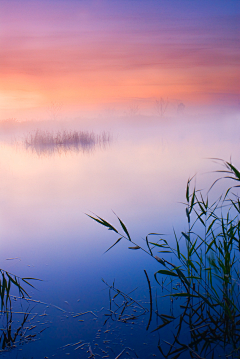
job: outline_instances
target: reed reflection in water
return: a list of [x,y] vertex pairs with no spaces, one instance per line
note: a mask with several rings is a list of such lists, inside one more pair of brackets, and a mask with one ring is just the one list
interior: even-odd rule
[[39,130],[34,131],[36,132],[31,132],[25,137],[23,141],[24,146],[27,150],[31,149],[30,150],[40,156],[43,155],[48,155],[65,153],[70,151],[79,152],[83,152],[93,150],[96,146],[100,147],[104,147],[110,143],[111,137],[109,133],[103,132],[98,135],[93,132],[89,132],[65,130],[61,131],[54,132]]

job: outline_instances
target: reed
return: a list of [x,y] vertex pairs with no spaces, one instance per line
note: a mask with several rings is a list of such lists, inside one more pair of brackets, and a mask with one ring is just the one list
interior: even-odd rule
[[[166,358],[177,358],[187,352],[193,357],[203,358],[225,357],[240,358],[240,313],[239,296],[240,274],[239,258],[240,246],[240,199],[236,190],[239,185],[240,173],[232,163],[217,159],[224,165],[224,170],[216,171],[222,175],[214,182],[206,196],[192,185],[192,178],[187,181],[185,206],[187,225],[187,231],[183,231],[178,237],[174,231],[175,246],[171,245],[164,237],[155,233],[148,234],[145,238],[145,246],[140,245],[132,240],[127,228],[121,219],[117,217],[121,230],[117,229],[111,224],[99,216],[93,215],[87,215],[116,234],[118,238],[108,250],[124,239],[130,244],[129,249],[134,250],[142,250],[160,264],[160,269],[154,274],[155,280],[159,286],[164,287],[169,283],[171,290],[164,296],[169,296],[174,304],[178,306],[177,315],[163,313],[155,312],[160,323],[151,331],[157,331],[171,324],[175,324],[176,330],[173,336],[173,341],[167,344],[168,349],[164,351],[160,341],[158,347],[161,355]],[[210,203],[209,194],[216,182],[224,178],[230,179],[236,182],[235,186],[228,187],[227,191]],[[150,294],[150,307],[152,312],[152,298]],[[157,242],[151,239],[158,235]],[[151,320],[150,316],[147,330]]]
[[104,145],[110,141],[110,135],[104,131],[102,134],[98,135],[92,132],[74,131],[59,131],[55,132],[36,130],[36,131],[28,134],[23,141],[26,148],[30,148],[39,154],[44,153],[50,154],[56,152],[73,150],[78,151],[82,150],[83,151],[91,150],[97,145],[101,146]]
[[0,314],[7,311],[9,307],[11,311],[11,292],[12,288],[14,288],[18,290],[19,295],[23,298],[26,296],[28,297],[28,294],[24,287],[25,284],[34,288],[34,286],[28,281],[31,280],[39,280],[35,278],[22,278],[6,271],[2,269],[0,269],[0,295],[1,307]]

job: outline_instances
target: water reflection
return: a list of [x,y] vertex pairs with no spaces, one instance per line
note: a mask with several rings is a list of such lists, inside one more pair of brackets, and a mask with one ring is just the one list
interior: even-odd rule
[[24,345],[29,343],[40,339],[40,334],[47,329],[48,325],[46,321],[44,322],[39,320],[42,315],[38,313],[33,313],[34,306],[26,299],[14,296],[11,296],[11,298],[14,303],[10,308],[5,310],[1,310],[0,315],[1,319],[0,340],[0,353],[4,353],[9,352],[14,350],[18,350]]
[[127,294],[123,292],[119,289],[115,287],[114,282],[112,286],[108,284],[103,280],[103,281],[107,286],[109,290],[109,313],[105,314],[106,318],[104,325],[110,320],[125,323],[134,321],[145,315],[149,310],[143,306],[140,301],[134,299],[131,294],[132,292]]
[[[51,338],[52,334],[51,333],[56,325],[56,321],[60,320],[63,326],[67,326],[71,318],[73,322],[85,322],[82,318],[86,318],[87,315],[90,322],[91,317],[96,319],[98,316],[92,311],[78,313],[66,311],[64,309],[52,304],[48,304],[39,300],[35,300],[31,298],[24,298],[11,295],[11,307],[0,312],[1,321],[0,336],[0,355],[8,353],[10,356],[12,352],[18,352],[27,353],[26,343],[27,344],[41,340],[44,335],[42,333],[46,331],[48,336]],[[75,350],[82,349],[86,353],[91,351],[91,344],[83,340],[79,340],[74,343],[69,343],[58,348],[58,355],[69,350],[69,346]],[[56,312],[60,313],[59,317]]]
[[31,151],[39,156],[46,155],[50,156],[54,154],[61,154],[69,152],[87,152],[91,151],[96,147],[104,147],[110,143],[110,134],[105,132],[101,133],[100,135],[96,135],[94,132],[72,131],[68,131],[66,130],[62,131],[52,132],[40,130],[36,130],[35,132],[30,133],[24,138],[23,143],[26,149]]
[[19,345],[27,341],[33,340],[36,336],[36,334],[26,334],[27,330],[25,327],[30,313],[28,312],[22,313],[20,321],[20,325],[15,328],[13,328],[13,313],[11,310],[7,312],[1,312],[2,326],[1,330],[0,331],[0,344],[1,348],[0,352],[4,352],[7,351],[17,347],[17,341]]
[[[11,296],[13,304],[11,308],[7,311],[1,311],[0,346],[0,355],[8,354],[9,357],[15,358],[14,354],[20,355],[24,358],[31,354],[32,345],[36,348],[34,358],[40,358],[61,357],[67,355],[77,359],[81,354],[81,358],[120,358],[124,353],[128,355],[131,353],[133,358],[138,358],[136,351],[127,345],[127,340],[116,326],[112,327],[107,324],[107,328],[102,326],[104,317],[103,310],[95,311],[75,312],[71,310],[66,310],[55,305],[28,298],[23,298],[15,296]],[[120,323],[134,324],[120,319]],[[45,339],[47,345],[41,345]],[[129,327],[124,329],[126,329],[129,336]],[[121,293],[126,299],[126,294]],[[35,343],[29,346],[25,344]],[[91,327],[91,333],[88,332]],[[135,320],[132,317],[131,321]]]

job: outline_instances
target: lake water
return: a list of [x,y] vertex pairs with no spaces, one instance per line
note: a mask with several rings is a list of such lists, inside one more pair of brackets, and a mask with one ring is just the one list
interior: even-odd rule
[[[150,333],[156,326],[156,318],[153,318],[150,329],[146,331],[149,315],[143,308],[149,309],[148,284],[144,273],[146,269],[153,288],[154,298],[158,296],[158,306],[167,312],[169,308],[169,299],[160,299],[161,293],[152,275],[159,269],[158,264],[142,252],[128,250],[128,242],[123,240],[108,252],[104,253],[118,238],[85,215],[94,213],[118,226],[118,221],[113,211],[123,220],[135,241],[140,244],[149,232],[164,233],[169,241],[173,241],[173,225],[177,233],[186,229],[185,209],[183,205],[187,180],[196,174],[197,187],[206,191],[217,176],[213,171],[221,167],[208,158],[232,159],[233,163],[239,168],[240,135],[239,114],[234,113],[224,114],[217,113],[209,116],[181,117],[175,119],[150,117],[128,117],[111,121],[90,121],[83,124],[77,120],[70,126],[64,125],[66,130],[79,129],[101,135],[105,130],[110,140],[88,148],[66,148],[60,151],[36,151],[32,146],[24,147],[23,140],[28,133],[37,129],[39,124],[33,122],[30,129],[16,124],[8,131],[2,130],[0,149],[0,163],[1,181],[0,192],[1,214],[1,245],[0,256],[2,268],[21,277],[33,277],[43,280],[34,282],[35,289],[25,286],[31,297],[29,301],[12,298],[13,310],[12,339],[18,327],[21,328],[16,339],[16,347],[0,353],[7,358],[63,358],[68,355],[72,358],[89,358],[91,353],[101,358],[116,358],[125,349],[121,357],[144,358],[159,357],[158,340],[169,340],[170,332]],[[136,301],[129,310],[142,315],[138,319],[125,323],[110,319],[103,325],[109,310],[109,289],[102,279],[110,285],[115,281],[115,287],[127,294],[137,288],[131,295]],[[213,197],[225,189],[225,182],[219,182],[213,190]],[[44,129],[63,128],[57,122],[50,126],[46,121]],[[30,315],[23,324],[25,314],[28,310]],[[1,325],[6,328],[6,317]]]

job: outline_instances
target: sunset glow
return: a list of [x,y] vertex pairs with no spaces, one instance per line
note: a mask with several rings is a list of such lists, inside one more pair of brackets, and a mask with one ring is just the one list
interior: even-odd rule
[[239,54],[237,20],[237,2],[197,2],[192,3],[175,1],[167,2],[143,1],[139,2],[135,1],[112,2],[108,1],[20,1],[22,2],[2,0],[1,5],[0,21],[1,25],[0,86],[0,106],[3,118],[18,109],[44,109],[52,102],[60,102],[67,107],[95,107],[99,105],[131,103],[136,98],[147,102],[160,97],[165,97],[191,103],[216,103],[237,104],[239,92]]

